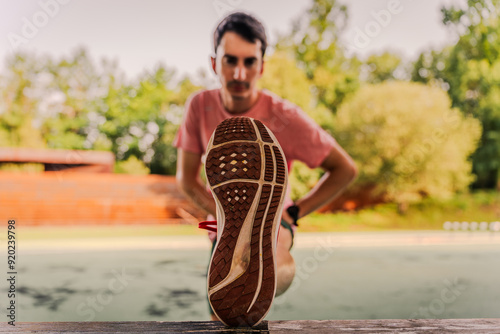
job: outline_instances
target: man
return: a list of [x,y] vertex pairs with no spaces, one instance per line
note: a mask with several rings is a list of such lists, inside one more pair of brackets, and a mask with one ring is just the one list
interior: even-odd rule
[[277,276],[276,296],[282,293],[291,285],[295,272],[295,264],[289,250],[292,246],[296,220],[316,210],[333,199],[349,185],[357,174],[355,164],[346,152],[337,144],[335,140],[310,119],[305,113],[296,106],[267,91],[257,89],[256,85],[264,70],[264,56],[267,44],[265,30],[261,23],[253,17],[244,13],[234,13],[222,20],[216,29],[214,35],[214,48],[215,54],[211,59],[211,65],[221,84],[221,89],[202,91],[191,97],[187,104],[185,117],[174,144],[178,148],[177,181],[182,191],[200,207],[212,216],[216,217],[216,203],[199,176],[200,168],[206,157],[206,148],[215,129],[223,120],[238,116],[245,116],[262,122],[274,135],[281,146],[290,171],[293,160],[300,160],[312,168],[320,167],[325,170],[325,174],[315,187],[305,196],[294,203],[290,200],[288,190],[283,206],[282,219],[276,248]]

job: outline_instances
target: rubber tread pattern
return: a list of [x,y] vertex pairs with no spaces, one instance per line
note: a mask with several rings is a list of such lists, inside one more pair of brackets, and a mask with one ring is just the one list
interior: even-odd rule
[[255,120],[255,124],[256,124],[260,133],[260,135],[262,139],[262,141],[272,143],[274,142],[270,135],[269,134],[265,126],[259,120]]
[[264,180],[267,181],[272,182],[274,177],[274,165],[273,158],[271,152],[270,146],[265,144],[264,148],[265,156],[265,169]]
[[244,117],[234,117],[225,120],[218,125],[216,129],[214,138],[213,145],[218,145],[230,141],[244,140],[255,141],[257,138],[255,131],[250,118]]
[[[286,181],[286,168],[282,154],[265,126],[259,121],[244,117],[234,117],[221,123],[215,131],[211,148],[208,153],[205,166],[208,181],[221,207],[221,212],[224,216],[224,226],[214,251],[208,275],[208,284],[209,292],[214,287],[219,290],[209,294],[209,300],[215,312],[226,325],[233,326],[251,326],[261,321],[270,308],[275,293],[275,262],[273,250],[273,229],[276,233],[279,223],[277,217]],[[250,240],[240,240],[248,243],[249,253],[238,254],[246,258],[237,259],[234,251],[243,223],[248,215],[254,215],[252,223]],[[242,264],[246,270],[232,281],[220,287],[215,287],[229,275],[233,261]],[[265,181],[259,193],[259,183],[249,180],[258,180]],[[252,122],[257,126],[261,141],[257,139],[255,128]],[[279,183],[280,185],[265,184],[265,182]],[[257,291],[259,284],[261,278],[260,290]],[[255,209],[250,213],[253,204]],[[259,194],[259,198],[254,198]]]
[[273,222],[279,205],[283,190],[283,187],[275,186],[271,199],[271,201],[265,223],[263,234],[263,268],[267,269],[263,272],[262,287],[263,287],[260,292],[255,303],[250,310],[249,315],[255,315],[262,314],[270,308],[274,290],[275,278],[272,249],[271,245],[272,243],[272,232]]
[[273,146],[273,150],[275,155],[276,161],[276,169],[277,167],[276,174],[276,182],[284,185],[285,181],[285,177],[286,173],[284,161],[280,151],[277,146]]
[[239,143],[231,143],[213,148],[209,153],[206,160],[206,171],[209,182],[212,186],[233,179],[251,179],[256,180],[260,179],[261,161],[260,147],[258,143],[237,142]]
[[222,235],[215,251],[209,275],[209,286],[214,286],[224,279],[229,273],[235,245],[240,231],[241,226],[247,215],[257,192],[258,184],[252,183],[237,182],[231,183],[215,188],[214,191],[220,202],[223,206],[225,217],[225,226]]
[[[279,191],[279,197],[276,197],[276,192],[271,196],[272,185],[263,185],[261,197],[256,212],[250,245],[251,249],[250,262],[245,273],[229,285],[214,293],[210,298],[211,304],[217,309],[217,313],[229,326],[250,326],[257,322],[266,313],[270,306],[274,292],[274,269],[272,249],[272,230],[273,220],[282,195]],[[271,201],[268,214],[265,218],[265,223],[263,233],[263,248],[264,266],[262,286],[256,301],[248,313],[247,312],[254,297],[258,285],[260,260],[259,255],[259,249],[260,235],[265,212],[271,197]]]

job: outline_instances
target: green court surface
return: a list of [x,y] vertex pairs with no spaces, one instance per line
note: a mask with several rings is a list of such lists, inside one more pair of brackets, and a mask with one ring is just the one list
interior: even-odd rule
[[[292,253],[297,263],[297,274],[289,291],[276,299],[267,319],[340,319],[475,318],[500,317],[500,234],[483,234],[432,232],[407,232],[403,233],[313,234],[299,233]],[[121,237],[53,239],[18,238],[17,321],[129,321],[150,320],[175,321],[208,319],[208,307],[205,297],[206,280],[205,275],[209,257],[209,243],[205,235],[185,236],[133,236]],[[7,294],[7,285],[0,285],[1,295]],[[0,304],[2,310],[6,310],[3,297]]]

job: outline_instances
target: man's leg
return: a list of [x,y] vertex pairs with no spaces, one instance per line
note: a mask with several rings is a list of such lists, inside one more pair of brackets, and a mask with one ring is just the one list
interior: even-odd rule
[[283,294],[290,286],[293,280],[295,273],[295,261],[290,253],[290,249],[292,245],[293,239],[291,231],[280,224],[280,229],[278,238],[277,249],[277,281],[276,296]]
[[214,321],[220,321],[220,319],[213,313],[211,313],[211,320]]

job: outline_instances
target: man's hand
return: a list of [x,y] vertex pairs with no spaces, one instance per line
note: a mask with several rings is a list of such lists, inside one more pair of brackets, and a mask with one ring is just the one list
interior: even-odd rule
[[295,203],[300,207],[299,218],[303,217],[308,214],[318,209],[332,200],[342,192],[355,178],[357,174],[357,169],[353,160],[337,143],[324,160],[321,166],[326,172],[313,189],[305,196]]

